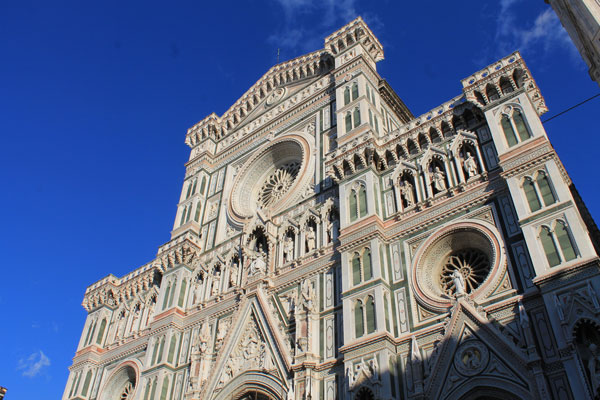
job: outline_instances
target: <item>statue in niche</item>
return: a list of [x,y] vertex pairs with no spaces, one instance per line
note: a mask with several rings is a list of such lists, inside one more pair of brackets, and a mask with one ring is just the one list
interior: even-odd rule
[[140,304],[137,304],[134,308],[132,317],[132,321],[130,330],[130,334],[134,333],[138,330],[136,324],[140,318],[141,308]]
[[466,294],[465,289],[465,283],[464,278],[462,274],[459,270],[454,270],[454,271],[451,276],[453,282],[455,287],[455,295],[462,295]]
[[262,244],[259,242],[257,251],[251,251],[250,256],[251,261],[249,269],[249,275],[252,276],[258,274],[264,274],[266,271],[266,255],[262,248]]
[[587,362],[587,368],[590,375],[591,385],[593,390],[593,394],[596,395],[597,392],[600,385],[600,355],[598,350],[598,346],[594,343],[590,343],[588,347],[589,352],[590,356]]
[[193,298],[193,304],[195,305],[200,303],[201,302],[202,294],[203,278],[200,276],[198,280],[196,281],[194,285]]
[[327,243],[332,243],[333,241],[334,234],[333,232],[334,228],[333,223],[330,216],[330,218],[328,218],[326,223],[327,239]]
[[156,298],[154,297],[150,300],[149,309],[146,320],[146,326],[151,322],[153,317],[156,305]]
[[377,360],[377,357],[375,357],[369,361],[369,368],[371,377],[370,381],[374,383],[379,381],[379,368]]
[[217,270],[213,278],[211,292],[211,296],[216,296],[219,294],[220,278],[220,271]]
[[115,337],[115,341],[120,339],[123,338],[126,322],[127,320],[125,310],[122,310],[118,315],[117,319],[118,319],[117,327]]
[[201,329],[197,337],[196,341],[194,345],[194,353],[199,354],[205,354],[208,349],[208,343],[210,339],[210,328],[207,320],[203,324]]
[[283,250],[284,262],[286,263],[291,261],[294,257],[294,242],[292,238],[290,236],[286,235],[283,242]]
[[219,349],[222,344],[224,339],[227,334],[229,327],[230,321],[228,320],[221,320],[218,327],[215,345]]
[[400,194],[401,196],[404,200],[406,204],[406,207],[410,207],[414,205],[415,203],[413,185],[407,180],[403,181],[403,185],[400,186]]
[[467,179],[471,178],[477,174],[478,170],[477,164],[475,160],[472,156],[470,152],[467,152],[466,155],[467,155],[463,163],[463,165],[467,173]]
[[433,184],[435,189],[439,192],[440,192],[446,189],[445,173],[441,171],[439,167],[437,166],[436,166],[432,175],[432,182]]
[[309,279],[305,279],[301,285],[301,292],[300,305],[304,311],[310,312],[314,312],[315,302],[315,294],[313,286]]
[[351,391],[355,383],[355,375],[351,366],[350,366],[346,368],[346,376],[348,383],[348,387]]
[[229,282],[231,287],[237,286],[237,282],[239,269],[237,261],[232,261],[230,269]]
[[306,240],[306,246],[307,252],[310,252],[314,250],[316,246],[316,235],[314,230],[312,226],[309,225],[306,232],[305,236]]

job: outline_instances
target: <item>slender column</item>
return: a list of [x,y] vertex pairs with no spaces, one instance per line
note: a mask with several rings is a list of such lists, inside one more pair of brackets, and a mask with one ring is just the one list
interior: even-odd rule
[[460,181],[461,182],[466,182],[466,178],[465,178],[461,160],[460,159],[458,156],[458,154],[456,154],[453,152],[455,154],[452,154],[454,160],[454,164],[458,173]]
[[449,188],[458,185],[458,181],[453,168],[452,168],[448,157],[446,157],[444,161],[444,163],[446,166],[446,173],[448,177]]

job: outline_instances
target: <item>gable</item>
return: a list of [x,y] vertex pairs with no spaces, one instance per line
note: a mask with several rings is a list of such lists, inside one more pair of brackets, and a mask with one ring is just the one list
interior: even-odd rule
[[291,355],[284,345],[280,334],[277,329],[273,329],[270,316],[266,311],[267,304],[263,294],[259,291],[255,295],[245,300],[236,313],[229,337],[223,345],[211,369],[213,373],[209,376],[206,388],[210,398],[221,398],[221,392],[231,392],[232,388],[227,386],[237,386],[243,380],[240,376],[250,374],[261,374],[264,379],[277,381],[280,385],[286,385],[291,364]]

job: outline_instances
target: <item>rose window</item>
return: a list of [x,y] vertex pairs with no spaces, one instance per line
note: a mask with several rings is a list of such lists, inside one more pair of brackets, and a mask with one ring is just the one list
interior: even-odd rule
[[443,263],[440,278],[440,284],[443,291],[449,295],[453,295],[456,291],[453,275],[456,270],[463,276],[465,292],[470,293],[476,289],[486,278],[490,270],[490,263],[485,253],[477,249],[471,248],[467,248],[456,251],[450,254]]
[[119,400],[129,400],[133,399],[134,386],[132,382],[127,382],[120,395]]
[[300,163],[296,162],[290,162],[276,169],[267,179],[259,191],[258,197],[258,201],[261,207],[266,208],[268,207],[285,195],[292,185],[300,169]]

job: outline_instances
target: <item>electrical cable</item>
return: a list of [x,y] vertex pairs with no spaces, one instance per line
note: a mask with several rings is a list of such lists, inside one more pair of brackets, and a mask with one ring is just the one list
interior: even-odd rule
[[549,118],[544,121],[541,122],[544,123],[545,123],[579,106],[599,96],[600,96],[600,93],[597,94],[571,107]]

